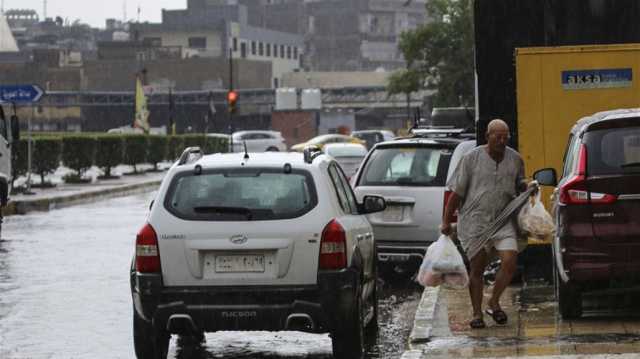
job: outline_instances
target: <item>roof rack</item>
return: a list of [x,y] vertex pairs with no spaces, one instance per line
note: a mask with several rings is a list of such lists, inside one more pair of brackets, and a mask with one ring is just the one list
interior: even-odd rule
[[441,138],[453,137],[454,138],[475,138],[476,134],[473,132],[469,132],[468,129],[460,128],[444,127],[446,126],[438,127],[434,126],[432,127],[421,127],[413,128],[409,131],[414,137]]
[[314,145],[309,145],[304,148],[303,152],[304,158],[304,162],[310,164],[312,163],[314,159],[324,153],[322,151],[318,146]]
[[184,150],[178,161],[178,166],[191,163],[196,161],[203,157],[203,153],[201,149],[202,148],[195,146],[197,147],[189,147]]

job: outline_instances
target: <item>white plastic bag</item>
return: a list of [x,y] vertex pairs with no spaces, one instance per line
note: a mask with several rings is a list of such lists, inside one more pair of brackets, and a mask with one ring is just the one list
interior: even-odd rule
[[417,278],[418,282],[422,285],[435,287],[441,285],[445,288],[456,289],[463,289],[468,285],[469,277],[463,259],[457,248],[449,237],[441,235],[438,240],[429,246],[422,263]]
[[552,234],[555,229],[555,226],[551,217],[540,200],[540,192],[538,192],[536,196],[531,198],[521,209],[518,216],[518,225],[521,231],[525,235],[539,239],[543,239]]

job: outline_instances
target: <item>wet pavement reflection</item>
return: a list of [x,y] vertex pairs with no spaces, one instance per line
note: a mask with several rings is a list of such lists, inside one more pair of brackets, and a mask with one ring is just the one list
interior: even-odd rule
[[[585,296],[583,318],[563,321],[559,316],[552,286],[544,283],[538,283],[531,285],[509,287],[502,299],[501,305],[509,317],[509,322],[502,326],[496,325],[489,316],[485,316],[486,329],[473,330],[467,325],[471,317],[468,293],[462,291],[444,290],[440,299],[446,301],[450,334],[445,336],[432,337],[430,342],[413,348],[422,351],[421,358],[471,358],[517,356],[584,354],[640,353],[640,303],[638,295],[598,296]],[[485,301],[490,297],[488,289],[485,293]]]
[[[131,327],[132,310],[128,272],[133,252],[135,235],[144,222],[153,194],[150,193],[40,213],[5,218],[0,245],[0,358],[134,358]],[[169,358],[331,358],[331,343],[328,335],[316,335],[297,332],[224,332],[207,334],[205,343],[199,344],[188,338],[172,337]],[[367,349],[367,358],[399,358],[405,349],[415,310],[420,298],[421,288],[405,277],[396,276],[383,282],[379,300],[379,332]]]

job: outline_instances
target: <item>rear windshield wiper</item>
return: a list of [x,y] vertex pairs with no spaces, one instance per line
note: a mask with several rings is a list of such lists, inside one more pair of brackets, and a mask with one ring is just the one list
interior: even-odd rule
[[631,163],[626,163],[621,165],[622,168],[635,167],[640,167],[640,162],[629,162]]
[[198,206],[193,208],[194,211],[198,213],[219,213],[242,214],[248,217],[246,218],[250,220],[252,216],[252,212],[249,208],[243,207],[236,207],[214,206]]

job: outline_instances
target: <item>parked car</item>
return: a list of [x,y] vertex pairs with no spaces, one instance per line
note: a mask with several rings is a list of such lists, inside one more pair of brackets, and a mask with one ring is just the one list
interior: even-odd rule
[[323,152],[332,157],[333,157],[340,166],[345,174],[348,180],[355,175],[359,167],[367,153],[367,149],[364,145],[352,143],[331,143],[333,144],[328,144],[323,147]]
[[640,216],[640,129],[640,108],[596,113],[577,122],[570,132],[561,175],[557,183],[555,169],[549,168],[538,171],[533,176],[542,185],[557,186],[552,197],[553,208],[552,212],[556,223],[556,231],[552,247],[554,263],[556,293],[558,297],[560,314],[564,318],[574,318],[582,316],[582,294],[587,292],[618,293],[638,285],[640,249],[638,241],[640,234],[638,223]]
[[259,130],[251,130],[249,131],[240,131],[232,133],[233,152],[244,152],[245,146],[244,148],[245,142],[248,152],[282,151],[287,151],[287,145],[282,135],[279,131]]
[[469,150],[475,146],[475,141],[468,141],[468,137],[453,132],[450,136],[432,136],[428,134],[416,137],[384,142],[376,144],[366,157],[353,182],[355,193],[358,198],[374,194],[382,195],[386,200],[388,206],[384,212],[369,215],[368,218],[374,229],[378,251],[379,262],[393,262],[412,269],[422,258],[428,246],[438,238],[446,195],[445,190],[446,179],[450,172],[450,163],[453,156],[458,160],[462,155],[458,149]]
[[320,149],[322,149],[324,145],[331,143],[353,143],[364,144],[364,141],[350,136],[338,134],[326,134],[317,136],[305,142],[291,146],[292,151],[302,152],[305,148],[305,147],[313,145]]
[[377,328],[377,287],[373,230],[365,215],[386,209],[384,198],[377,196],[367,196],[358,203],[338,163],[320,152],[256,154],[217,154],[203,156],[199,148],[189,148],[167,173],[153,202],[146,223],[138,233],[130,273],[133,308],[133,332],[135,351],[138,358],[166,357],[171,333],[202,336],[204,332],[227,330],[294,330],[331,333],[334,358],[361,358],[363,354],[364,330]]
[[392,131],[386,130],[361,130],[357,131],[353,131],[350,136],[363,140],[366,144],[367,149],[371,149],[375,144],[380,142],[393,140],[396,136]]

